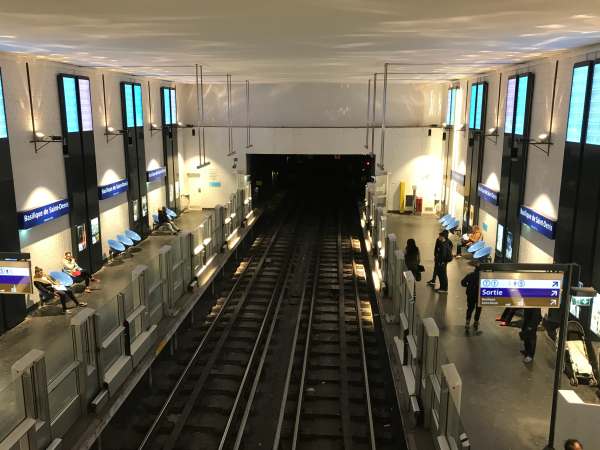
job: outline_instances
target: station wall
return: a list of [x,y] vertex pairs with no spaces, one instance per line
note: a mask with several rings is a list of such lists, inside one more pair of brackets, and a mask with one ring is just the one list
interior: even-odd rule
[[[240,127],[234,128],[234,145],[237,155],[227,157],[227,136],[226,91],[224,83],[206,85],[204,98],[205,116],[206,156],[211,165],[198,171],[198,136],[193,136],[191,130],[183,130],[183,148],[184,160],[182,170],[183,192],[189,194],[191,207],[207,207],[227,201],[235,182],[237,172],[245,173],[246,153],[270,154],[364,154],[371,151],[366,149],[367,90],[365,83],[296,83],[251,85],[251,148],[246,150],[246,97],[244,85],[234,84],[232,90],[232,123]],[[398,209],[398,182],[405,181],[408,190],[413,184],[418,186],[418,195],[423,195],[425,207],[431,208],[440,195],[441,185],[441,131],[435,127],[428,136],[429,125],[437,126],[440,122],[440,112],[445,91],[440,84],[413,84],[391,83],[387,94],[388,107],[386,139],[385,168],[389,175],[389,209]],[[197,123],[197,106],[195,85],[181,87],[181,110],[188,123]],[[373,146],[375,153],[379,159],[382,86],[379,82],[378,86]]]
[[[528,161],[523,204],[546,217],[557,220],[566,130],[573,65],[577,62],[596,57],[600,47],[596,46],[562,53],[558,56],[532,61],[525,64],[505,67],[501,70],[480,75],[476,78],[464,79],[454,85],[460,85],[459,95],[464,97],[457,104],[457,124],[464,123],[459,117],[466,117],[464,95],[467,91],[467,82],[488,81],[487,113],[485,129],[498,127],[499,137],[486,137],[482,173],[482,183],[499,192],[502,160],[503,136],[507,80],[510,75],[531,72],[535,74],[530,137],[535,140],[539,135],[550,131],[553,91],[555,95],[552,123],[551,145],[548,153],[530,144],[528,154]],[[553,262],[555,241],[543,236],[527,226],[522,224],[519,258],[519,262]],[[487,243],[493,247],[496,241],[498,208],[482,201],[478,221],[485,227],[484,236]],[[465,132],[457,131],[452,129],[454,145],[451,150],[452,168],[464,174],[467,144]],[[451,187],[449,212],[460,218],[462,214],[462,194],[454,182]],[[554,90],[554,75],[557,66],[556,86]],[[447,106],[444,99],[443,111],[444,117]],[[502,74],[502,84],[499,92],[500,74]]]
[[[120,81],[136,81],[142,83],[145,123],[160,122],[161,109],[159,88],[167,83],[157,80],[150,80],[152,104],[152,118],[148,101],[148,80],[136,78],[109,70],[87,69],[31,56],[0,54],[0,68],[2,72],[17,210],[24,211],[67,198],[67,191],[61,143],[51,143],[36,153],[32,142],[32,128],[25,63],[29,61],[31,78],[32,98],[37,130],[47,135],[62,135],[61,126],[57,74],[64,73],[90,77],[97,176],[97,185],[104,185],[126,178],[123,136],[105,137],[105,125],[111,126],[118,130],[123,128],[121,106]],[[68,214],[19,233],[22,251],[31,253],[32,265],[40,266],[48,271],[60,270],[63,252],[71,249],[71,235]],[[108,254],[107,240],[129,227],[127,194],[123,193],[100,202],[100,220],[103,254]],[[146,170],[162,166],[163,157],[162,140],[160,132],[151,136],[149,126],[145,126]],[[164,182],[151,183],[148,197],[150,210],[154,211],[165,203]],[[106,124],[105,118],[102,82],[103,72],[105,77],[106,93]],[[37,302],[37,294],[30,301]]]

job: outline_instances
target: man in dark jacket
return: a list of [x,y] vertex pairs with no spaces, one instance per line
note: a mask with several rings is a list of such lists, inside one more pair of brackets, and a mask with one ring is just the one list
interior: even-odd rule
[[524,344],[524,348],[521,352],[524,356],[523,363],[532,363],[535,354],[537,337],[537,329],[542,319],[541,310],[540,308],[525,308],[524,311],[522,328],[520,334],[520,336]]
[[465,332],[469,334],[470,328],[470,324],[473,311],[475,311],[475,314],[473,326],[474,331],[477,332],[479,327],[479,321],[482,309],[481,307],[477,305],[478,301],[480,274],[479,264],[477,264],[473,272],[466,275],[461,282],[461,286],[466,287],[467,305],[466,319],[465,328]]
[[437,239],[434,251],[434,271],[432,279],[427,283],[434,286],[436,274],[440,281],[440,286],[437,292],[440,293],[448,293],[448,288],[447,265],[452,259],[452,244],[448,238],[448,231],[445,230],[440,232]]

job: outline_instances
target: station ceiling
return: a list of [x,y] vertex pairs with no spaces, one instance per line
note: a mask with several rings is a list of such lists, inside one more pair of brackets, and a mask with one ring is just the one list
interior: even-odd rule
[[53,59],[85,65],[147,65],[152,67],[135,69],[139,73],[157,74],[172,79],[187,80],[191,69],[159,66],[202,64],[208,72],[231,72],[235,77],[259,81],[364,81],[371,73],[382,70],[384,61],[410,64],[393,70],[407,72],[404,78],[446,78],[483,70],[496,64],[517,62],[539,57],[546,53],[600,42],[600,0],[453,0],[220,0],[104,0],[100,1],[60,0],[13,0],[0,3],[0,50],[37,54]]

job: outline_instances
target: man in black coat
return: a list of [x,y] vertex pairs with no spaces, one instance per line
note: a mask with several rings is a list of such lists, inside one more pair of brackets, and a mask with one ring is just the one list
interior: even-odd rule
[[478,304],[479,289],[480,273],[479,264],[477,264],[473,272],[466,275],[461,281],[461,285],[466,288],[467,303],[467,307],[465,328],[465,332],[469,334],[470,328],[470,324],[473,313],[475,310],[475,314],[473,326],[474,331],[477,332],[479,328],[479,321],[482,309]]
[[542,319],[541,310],[540,308],[525,308],[524,311],[522,328],[520,334],[520,336],[524,344],[524,348],[521,352],[524,356],[523,363],[532,363],[535,354],[537,337],[537,329]]
[[448,238],[448,231],[445,230],[440,232],[437,239],[434,251],[434,272],[431,280],[426,284],[435,285],[435,277],[437,276],[440,281],[440,286],[437,292],[440,293],[448,293],[448,288],[447,265],[452,259],[452,244]]

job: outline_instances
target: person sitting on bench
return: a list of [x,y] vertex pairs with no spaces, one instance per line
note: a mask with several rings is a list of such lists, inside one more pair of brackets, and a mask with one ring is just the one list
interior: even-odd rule
[[166,210],[166,207],[161,207],[163,208],[158,209],[158,219],[159,227],[162,226],[166,227],[170,231],[174,234],[181,231],[176,225],[169,217]]
[[90,288],[89,290],[90,281],[98,282],[99,280],[90,274],[79,266],[76,261],[73,257],[71,252],[67,251],[64,255],[63,264],[63,272],[69,274],[73,279],[75,283],[85,282],[85,292],[91,292]]
[[43,268],[35,266],[33,281],[35,286],[41,293],[42,300],[49,300],[55,297],[59,297],[62,307],[62,312],[64,315],[67,311],[67,298],[73,301],[79,308],[87,305],[86,303],[78,301],[71,289],[61,285],[50,276],[45,274]]
[[468,234],[468,239],[461,239],[460,243],[457,246],[457,258],[461,258],[461,251],[462,247],[469,247],[473,244],[479,241],[483,238],[481,230],[478,225],[474,225],[470,234]]

